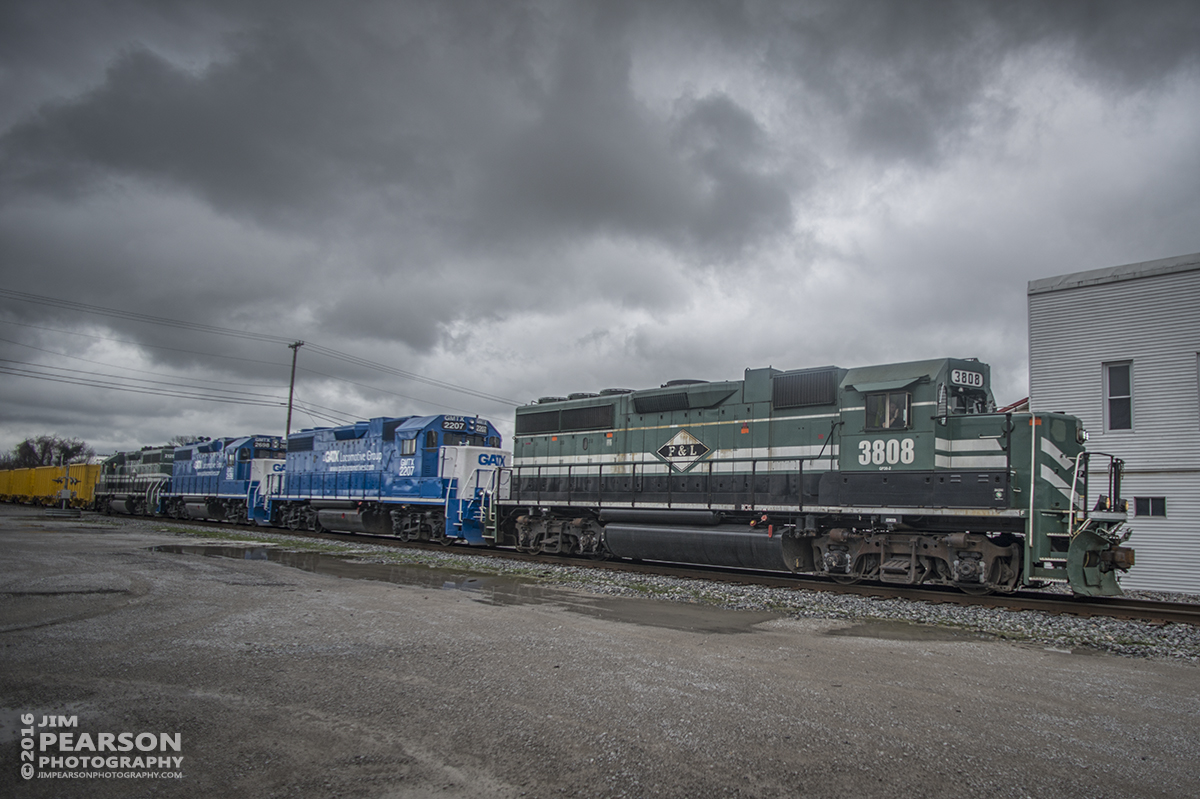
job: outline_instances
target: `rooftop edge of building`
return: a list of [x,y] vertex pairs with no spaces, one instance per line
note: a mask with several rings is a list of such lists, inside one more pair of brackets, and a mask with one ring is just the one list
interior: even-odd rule
[[1027,295],[1033,295],[1068,289],[1085,287],[1181,272],[1200,270],[1200,252],[1174,257],[1071,273],[1029,281]]

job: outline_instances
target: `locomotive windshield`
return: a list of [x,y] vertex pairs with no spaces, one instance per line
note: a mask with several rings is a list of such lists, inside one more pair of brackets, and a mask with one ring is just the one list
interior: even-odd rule
[[990,409],[987,395],[984,391],[960,388],[952,391],[950,397],[950,413],[954,415],[988,413]]
[[480,447],[487,446],[485,436],[451,432],[445,432],[443,438],[444,444],[448,446],[473,446]]

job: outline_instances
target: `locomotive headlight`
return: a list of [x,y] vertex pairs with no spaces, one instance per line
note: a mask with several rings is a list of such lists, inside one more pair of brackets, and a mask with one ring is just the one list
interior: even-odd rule
[[1083,428],[1081,423],[1077,423],[1077,442],[1080,444],[1086,444],[1090,439],[1090,434]]

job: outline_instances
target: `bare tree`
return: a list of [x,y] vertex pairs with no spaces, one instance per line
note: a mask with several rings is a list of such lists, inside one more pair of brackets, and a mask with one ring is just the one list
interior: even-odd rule
[[65,463],[86,463],[97,456],[94,449],[82,440],[74,438],[64,438],[54,435],[44,435],[34,438],[27,438],[16,446],[9,455],[0,457],[0,468],[12,469],[54,465]]

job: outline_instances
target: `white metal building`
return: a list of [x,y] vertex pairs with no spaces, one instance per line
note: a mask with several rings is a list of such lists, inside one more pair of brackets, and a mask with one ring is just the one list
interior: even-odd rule
[[1062,411],[1081,417],[1090,435],[1089,450],[1111,453],[1127,461],[1123,494],[1132,501],[1137,516],[1130,521],[1137,564],[1122,580],[1124,587],[1200,593],[1200,254],[1062,275],[1028,283],[1031,410]]

